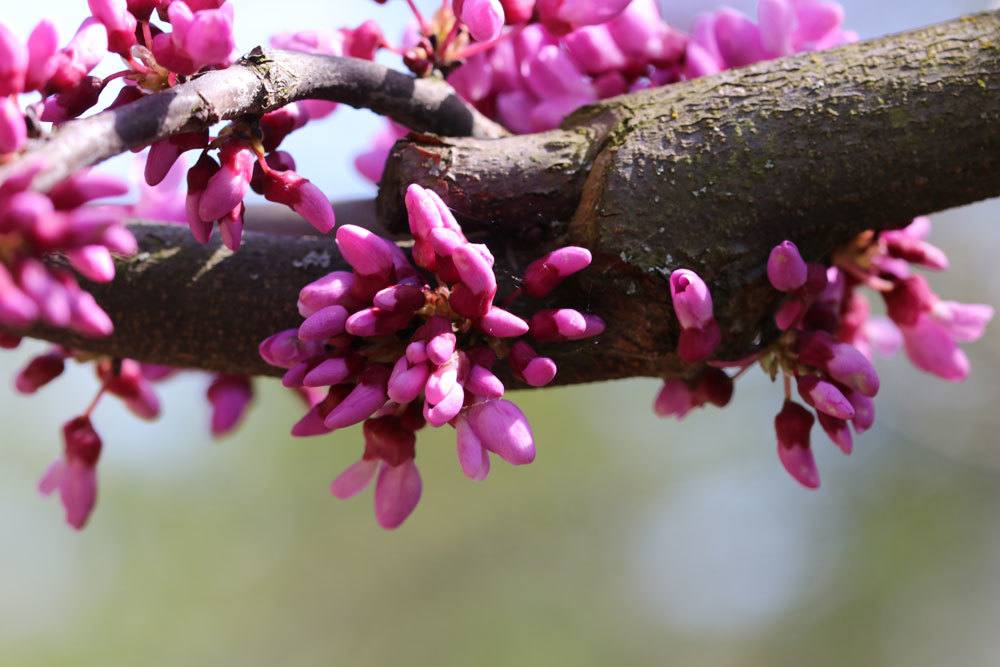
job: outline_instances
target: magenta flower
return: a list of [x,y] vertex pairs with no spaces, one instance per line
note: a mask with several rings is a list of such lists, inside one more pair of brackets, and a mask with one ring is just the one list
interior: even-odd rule
[[238,425],[245,415],[253,396],[253,389],[250,379],[244,376],[239,376],[219,374],[213,380],[207,391],[207,398],[212,406],[211,429],[213,436],[220,437],[232,432]]
[[799,253],[797,246],[790,241],[784,241],[773,249],[768,259],[767,268],[768,279],[775,288],[783,292],[793,292],[805,286],[808,274],[808,266]]
[[471,35],[476,41],[488,42],[498,38],[505,22],[504,8],[498,0],[454,0],[454,11],[468,28]]
[[64,443],[64,456],[50,466],[39,483],[39,491],[46,496],[57,491],[65,510],[66,522],[75,529],[79,530],[84,527],[95,505],[97,496],[96,465],[101,452],[102,444],[88,417],[81,416],[65,424],[63,429]]
[[[534,439],[523,412],[503,398],[505,386],[493,371],[499,351],[506,350],[512,374],[533,387],[551,383],[557,372],[554,360],[540,355],[521,337],[527,334],[540,341],[578,340],[600,334],[605,325],[597,316],[568,309],[541,310],[532,317],[532,325],[494,303],[498,289],[492,255],[485,246],[470,243],[444,202],[433,192],[414,185],[407,190],[406,202],[414,243],[411,260],[394,244],[361,227],[346,225],[336,230],[337,245],[354,272],[334,272],[302,289],[297,306],[305,319],[299,329],[279,333],[260,344],[261,356],[271,364],[287,369],[282,382],[289,387],[328,387],[327,393],[292,429],[296,436],[315,436],[364,422],[366,431],[366,455],[333,483],[333,493],[342,498],[358,493],[376,475],[376,516],[384,527],[395,527],[411,512],[419,497],[420,479],[412,462],[414,433],[424,426],[455,426],[460,466],[469,477],[483,480],[489,469],[489,451],[517,466],[534,460]],[[552,292],[560,282],[589,263],[589,252],[573,248],[554,251],[528,269],[534,291]]]
[[364,426],[365,450],[362,459],[348,468],[331,483],[331,493],[341,499],[348,499],[364,490],[377,474],[377,478],[374,498],[376,519],[383,528],[393,529],[401,525],[416,507],[422,492],[422,482],[415,463],[415,434],[403,419],[392,415],[366,421]]
[[672,303],[681,327],[681,333],[678,346],[678,354],[685,362],[692,363],[703,361],[712,355],[721,341],[721,332],[714,318],[712,298],[707,285],[695,272],[687,269],[678,269],[672,273],[669,280]]
[[810,444],[810,432],[815,418],[802,406],[790,400],[786,400],[782,409],[775,418],[775,427],[778,445],[777,449],[779,458],[788,473],[803,486],[814,489],[819,487],[820,481]]

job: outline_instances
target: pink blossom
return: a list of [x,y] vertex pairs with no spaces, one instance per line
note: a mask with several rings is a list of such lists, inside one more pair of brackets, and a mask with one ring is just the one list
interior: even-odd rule
[[96,465],[101,452],[102,444],[88,417],[82,415],[63,426],[64,448],[63,457],[52,464],[39,482],[39,491],[47,496],[57,490],[64,508],[67,523],[77,531],[84,527],[95,505],[97,496]]
[[790,241],[784,241],[772,250],[767,263],[767,272],[768,278],[774,288],[784,292],[792,292],[799,289],[805,285],[808,273],[808,266],[801,256],[796,245]]
[[469,29],[470,33],[475,40],[483,42],[492,41],[499,36],[505,21],[504,9],[499,0],[455,0],[455,12]]
[[902,333],[906,352],[912,363],[920,369],[949,381],[958,382],[965,380],[970,372],[970,363],[964,352],[960,349],[948,328],[928,314],[921,314],[912,326],[904,326],[900,328]]
[[220,374],[215,377],[207,391],[207,397],[212,406],[211,429],[212,434],[217,437],[230,433],[236,428],[244,416],[249,405],[253,398],[253,390],[249,377]]
[[790,400],[786,400],[782,409],[775,418],[778,456],[786,470],[793,478],[805,487],[814,489],[819,487],[820,481],[810,444],[810,432],[815,418],[802,406]]

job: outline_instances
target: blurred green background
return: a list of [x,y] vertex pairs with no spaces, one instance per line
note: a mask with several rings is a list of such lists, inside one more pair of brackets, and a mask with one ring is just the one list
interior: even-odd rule
[[[422,432],[417,456],[426,487],[418,510],[400,530],[387,534],[374,523],[370,492],[346,503],[329,497],[328,482],[361,453],[358,429],[317,440],[294,440],[286,435],[302,406],[273,382],[260,382],[257,406],[237,436],[216,444],[208,439],[203,377],[171,380],[162,391],[166,416],[157,424],[140,424],[108,401],[94,418],[105,438],[99,506],[85,532],[65,528],[57,500],[38,497],[33,484],[59,449],[58,425],[85,406],[97,384],[79,367],[35,398],[0,392],[3,457],[0,480],[0,665],[562,665],[1000,665],[1000,387],[1000,324],[969,350],[975,368],[969,382],[954,386],[917,372],[902,358],[883,360],[878,422],[848,458],[814,432],[823,488],[809,493],[787,478],[774,454],[772,420],[782,394],[756,371],[740,382],[730,409],[695,413],[682,424],[657,420],[649,409],[658,383],[642,380],[515,394],[534,426],[540,454],[533,465],[517,469],[498,464],[485,484],[467,481],[456,466],[452,431]],[[996,201],[936,216],[935,240],[951,255],[954,270],[931,281],[944,297],[997,304],[1000,285],[994,274],[1000,207]],[[374,13],[396,29],[403,25],[402,1],[380,8],[362,1],[324,6],[290,0],[278,17],[267,2],[238,2],[253,41],[276,29],[349,23]],[[847,2],[849,22],[866,36],[912,27],[986,6],[986,2],[860,2]],[[350,174],[348,152],[327,175],[329,191],[355,194],[365,187]],[[327,129],[350,138],[374,122],[364,114],[341,112]],[[666,15],[682,26],[703,3],[671,2]],[[84,3],[67,0],[49,3],[71,29]],[[34,346],[0,356],[1,376],[9,378]],[[18,6],[10,23],[25,26],[37,18],[36,6]],[[315,165],[325,157],[313,146]]]

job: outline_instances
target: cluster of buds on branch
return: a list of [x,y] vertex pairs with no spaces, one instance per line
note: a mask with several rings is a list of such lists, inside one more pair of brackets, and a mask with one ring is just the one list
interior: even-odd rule
[[[952,382],[966,379],[971,366],[957,343],[980,339],[995,310],[991,306],[941,300],[912,266],[941,271],[949,266],[945,253],[925,240],[930,230],[930,220],[921,216],[904,229],[864,234],[834,254],[830,265],[805,262],[794,242],[784,241],[773,249],[767,261],[767,276],[773,288],[787,295],[775,314],[775,324],[783,333],[775,342],[751,357],[737,362],[713,361],[690,380],[667,379],[654,404],[657,414],[682,418],[692,409],[710,402],[723,408],[731,400],[734,380],[721,369],[734,367],[739,375],[758,363],[771,378],[783,377],[785,401],[775,420],[779,459],[792,477],[808,488],[818,488],[820,480],[811,448],[810,433],[816,419],[830,440],[847,455],[853,451],[853,436],[871,428],[875,420],[874,399],[881,385],[871,359],[873,351],[890,355],[904,345],[911,362],[921,370]],[[712,321],[712,300],[705,283],[692,271],[680,270],[671,275],[671,287],[679,283],[685,288],[671,291],[679,323]],[[715,333],[683,328],[677,353],[688,362],[702,361],[712,354],[700,352],[719,343]],[[888,317],[872,317],[869,301],[861,289],[868,288],[882,296]],[[816,415],[793,399],[793,384],[799,396]],[[694,344],[684,337],[691,331],[697,340]],[[693,356],[690,348],[702,344]]]
[[[261,354],[270,364],[288,369],[282,381],[287,387],[325,390],[291,433],[298,436],[322,435],[363,422],[365,446],[363,457],[332,482],[332,494],[343,499],[359,493],[376,475],[375,514],[382,527],[395,528],[412,512],[421,494],[422,483],[414,461],[416,432],[425,426],[440,427],[450,424],[456,429],[458,459],[464,474],[477,481],[488,476],[491,452],[515,466],[532,462],[536,446],[525,415],[504,397],[506,387],[493,371],[499,361],[507,362],[508,372],[531,386],[540,387],[554,380],[557,368],[552,360],[538,355],[524,337],[543,342],[586,339],[600,335],[605,325],[599,317],[569,309],[536,311],[528,321],[495,304],[498,288],[492,255],[486,246],[469,242],[447,206],[436,194],[413,184],[407,192],[406,202],[413,238],[412,263],[395,244],[359,227],[345,225],[337,231],[337,245],[354,272],[334,272],[302,289],[298,305],[305,320],[299,328],[278,333],[262,343]],[[505,306],[519,305],[523,297],[547,297],[563,280],[590,265],[590,254],[584,248],[566,247],[554,251],[526,267],[522,290],[502,298]]]

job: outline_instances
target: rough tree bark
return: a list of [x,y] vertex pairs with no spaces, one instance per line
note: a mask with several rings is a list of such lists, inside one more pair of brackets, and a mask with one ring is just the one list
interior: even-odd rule
[[[477,238],[486,241],[504,261],[504,287],[513,288],[517,271],[549,246],[566,243],[585,245],[595,253],[595,265],[561,289],[558,302],[601,314],[610,326],[599,340],[547,349],[560,363],[560,382],[687,373],[673,353],[677,331],[667,295],[666,278],[674,268],[691,267],[710,280],[724,337],[723,356],[740,357],[775,335],[770,320],[778,295],[766,286],[764,266],[769,249],[782,238],[794,239],[810,259],[821,259],[862,230],[901,226],[917,215],[1000,195],[1000,13],[993,12],[827,52],[782,59],[704,79],[610,100],[577,112],[559,130],[539,135],[488,140],[416,135],[396,146],[379,192],[379,221],[398,230],[403,225],[401,194],[414,181],[438,191]],[[117,333],[106,341],[72,341],[63,332],[33,331],[29,334],[102,352],[156,362],[249,373],[267,372],[255,354],[256,342],[276,330],[298,325],[293,299],[300,285],[340,265],[332,240],[250,234],[241,253],[230,257],[215,244],[200,248],[176,227],[137,225],[144,254],[120,263],[121,279],[94,292],[117,323]]]

